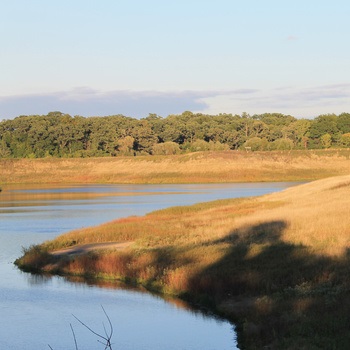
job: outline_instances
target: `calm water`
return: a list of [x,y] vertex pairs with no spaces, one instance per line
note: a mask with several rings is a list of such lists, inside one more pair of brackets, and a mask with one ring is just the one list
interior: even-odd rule
[[6,188],[0,195],[0,349],[27,350],[49,349],[48,344],[55,350],[66,349],[75,349],[70,323],[73,326],[80,350],[104,349],[95,337],[74,319],[73,314],[97,331],[104,334],[103,324],[108,325],[100,305],[105,308],[114,326],[113,349],[124,350],[133,349],[146,350],[232,350],[237,348],[234,326],[228,322],[192,310],[183,303],[176,300],[167,300],[138,290],[108,285],[98,286],[76,281],[72,282],[60,277],[44,278],[21,272],[13,265],[13,261],[21,255],[22,248],[54,237],[71,229],[95,225],[121,217],[144,214],[157,209],[178,205],[184,205],[218,199],[259,195],[280,190],[292,185],[291,183],[262,183],[258,184],[188,185],[96,185],[17,188]]

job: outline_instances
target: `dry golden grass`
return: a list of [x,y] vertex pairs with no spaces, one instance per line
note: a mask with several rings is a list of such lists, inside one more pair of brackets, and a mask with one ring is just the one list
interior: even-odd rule
[[[132,280],[156,290],[213,305],[238,323],[241,343],[248,349],[260,349],[267,345],[274,349],[348,349],[350,345],[350,297],[350,175],[319,180],[260,197],[226,200],[204,203],[188,207],[178,207],[157,211],[143,217],[132,217],[118,220],[97,227],[73,231],[45,244],[23,258],[38,269],[38,254],[42,248],[44,259],[40,269],[47,270],[56,269],[65,274],[91,275],[96,277]],[[134,241],[125,251],[110,250],[54,262],[48,261],[48,251],[79,243],[108,242],[121,242]]]
[[190,183],[231,182],[276,181],[287,181],[310,180],[327,177],[347,174],[349,170],[349,162],[350,150],[339,150],[250,152],[236,151],[214,152],[201,152],[181,155],[167,156],[151,156],[75,159],[20,159],[16,160],[0,159],[0,183],[6,184],[15,183],[151,183]]
[[341,256],[350,244],[350,176],[344,176],[321,180],[287,189],[282,192],[255,198],[225,200],[208,203],[203,203],[188,207],[176,207],[154,212],[143,217],[131,217],[121,219],[95,227],[73,231],[56,239],[51,243],[58,247],[70,245],[72,241],[79,244],[95,242],[136,240],[137,247],[147,247],[156,248],[173,245],[177,246],[209,243],[229,236],[233,231],[243,235],[252,227],[267,225],[271,222],[282,222],[286,224],[280,239],[284,242],[294,244],[301,244],[310,248],[313,252],[334,256]]
[[278,220],[283,221],[287,223],[287,227],[282,237],[284,241],[293,244],[301,244],[310,248],[314,253],[333,256],[342,256],[350,246],[350,176],[342,176],[344,177],[331,178],[299,186],[277,194],[273,194],[265,197],[265,200],[272,200],[285,201],[286,205],[267,212],[265,211],[253,216],[246,220],[245,224],[250,225],[257,222],[266,222]]

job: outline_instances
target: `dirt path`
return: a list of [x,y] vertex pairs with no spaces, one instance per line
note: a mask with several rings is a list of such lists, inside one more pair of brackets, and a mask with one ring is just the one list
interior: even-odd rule
[[52,255],[60,256],[63,255],[77,255],[86,253],[92,251],[104,249],[114,249],[121,250],[126,248],[135,242],[124,242],[120,243],[116,242],[107,242],[105,243],[96,243],[77,245],[70,247],[58,250],[51,252]]

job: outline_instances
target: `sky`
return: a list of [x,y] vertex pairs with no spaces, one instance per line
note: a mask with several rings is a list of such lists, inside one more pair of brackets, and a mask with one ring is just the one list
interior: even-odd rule
[[282,113],[301,118],[312,118],[322,114],[350,112],[350,53],[349,36],[350,1],[346,0],[175,0],[10,0],[0,0],[0,119],[11,119],[20,115],[39,115],[54,111],[83,116],[100,116],[121,114],[141,119],[152,112],[163,117],[188,111],[210,114],[226,113],[239,114]]

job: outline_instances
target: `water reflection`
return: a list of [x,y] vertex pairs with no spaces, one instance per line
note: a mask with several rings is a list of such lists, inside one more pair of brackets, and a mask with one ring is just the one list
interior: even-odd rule
[[46,274],[38,274],[21,272],[24,274],[26,274],[28,285],[33,286],[43,286],[51,282],[51,280],[53,277],[52,275]]
[[[180,299],[169,296],[160,295],[154,292],[148,290],[144,287],[139,285],[135,286],[118,281],[105,280],[99,279],[90,279],[78,276],[66,276],[63,278],[67,281],[76,285],[87,285],[87,286],[113,290],[119,290],[128,291],[145,295],[151,295],[158,300],[165,301],[179,309],[180,309],[192,312],[194,314],[204,314],[200,310],[192,305]],[[43,283],[46,283],[49,276],[41,276],[43,279]]]
[[[94,278],[89,278],[78,276],[65,276],[60,278],[68,282],[76,287],[85,287],[83,286],[93,287],[118,291],[128,291],[149,296],[150,295],[161,301],[165,301],[179,309],[188,311],[194,314],[203,316],[208,315],[219,320],[223,320],[222,318],[214,314],[206,308],[195,306],[183,300],[169,296],[159,295],[158,293],[147,290],[144,286],[127,284],[116,280],[109,280]],[[28,273],[27,279],[29,286],[42,286],[50,284],[54,278],[58,277],[48,274],[41,274]]]

